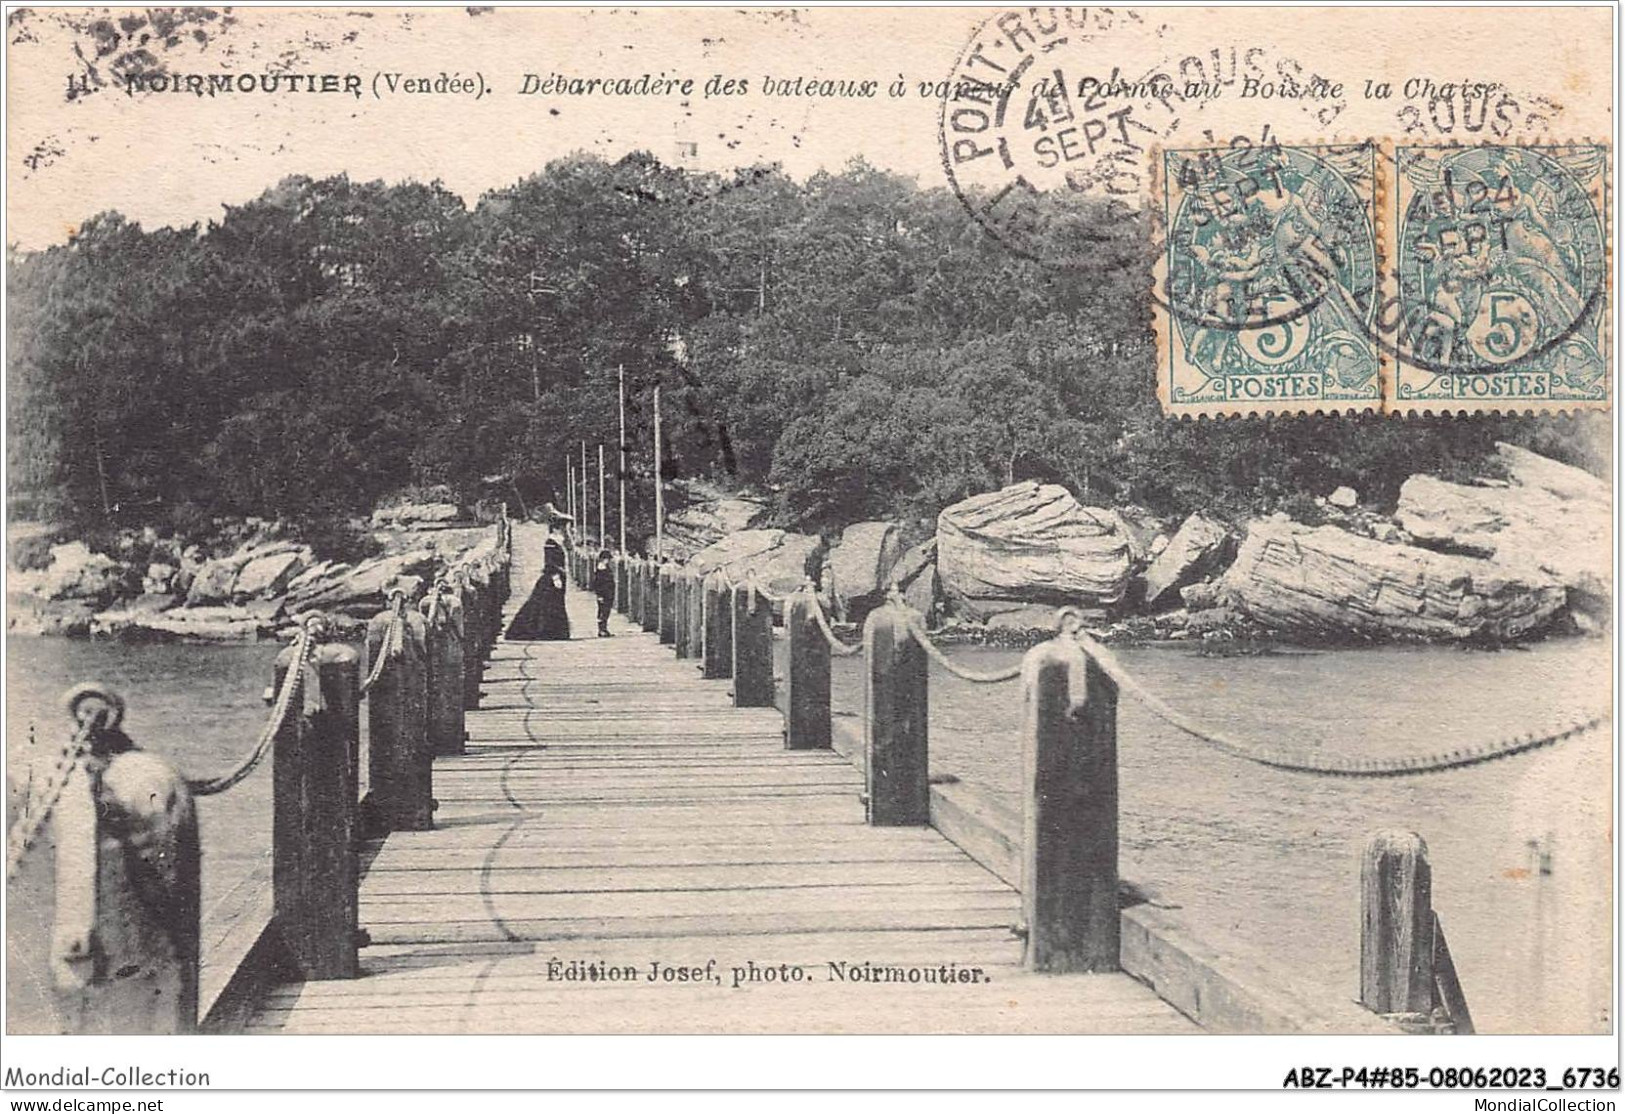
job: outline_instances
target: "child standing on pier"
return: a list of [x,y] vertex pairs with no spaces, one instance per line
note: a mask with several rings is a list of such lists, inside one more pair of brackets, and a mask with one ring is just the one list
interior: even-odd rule
[[612,555],[606,547],[598,555],[592,577],[592,587],[597,598],[598,637],[610,637],[611,633],[608,628],[608,617],[615,603],[616,591],[616,579],[612,565]]

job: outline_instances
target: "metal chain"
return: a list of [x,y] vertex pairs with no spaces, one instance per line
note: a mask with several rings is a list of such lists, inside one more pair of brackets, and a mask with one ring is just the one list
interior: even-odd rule
[[204,779],[186,779],[193,796],[211,796],[227,791],[245,779],[269,754],[276,736],[284,725],[296,697],[303,688],[306,672],[315,644],[312,628],[318,617],[312,616],[300,630],[293,645],[293,651],[269,718],[254,745],[241,764],[226,774]]
[[1107,648],[1079,629],[1062,628],[1077,638],[1085,651],[1116,684],[1158,718],[1186,734],[1229,755],[1281,770],[1328,776],[1363,778],[1406,776],[1467,767],[1538,749],[1595,728],[1608,721],[1608,712],[1593,713],[1549,733],[1514,735],[1474,747],[1466,747],[1447,752],[1399,758],[1304,758],[1236,740],[1198,724],[1147,690]]
[[970,670],[956,664],[933,643],[916,611],[907,610],[907,629],[914,639],[924,650],[929,657],[945,670],[960,679],[979,684],[993,684],[1007,682],[1020,676],[1022,669],[1020,663],[1003,669],[985,672]]
[[102,714],[94,712],[79,719],[76,730],[54,766],[51,775],[42,787],[39,800],[26,802],[24,814],[8,837],[6,863],[6,882],[10,882],[35,842],[57,804],[71,777],[90,748],[93,737],[104,726]]

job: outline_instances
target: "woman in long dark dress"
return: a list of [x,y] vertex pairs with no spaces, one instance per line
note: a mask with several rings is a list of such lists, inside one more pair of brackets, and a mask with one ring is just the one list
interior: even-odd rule
[[544,547],[544,569],[526,601],[508,627],[506,637],[511,640],[567,640],[571,637],[565,603],[565,554],[562,546],[555,538],[549,538]]

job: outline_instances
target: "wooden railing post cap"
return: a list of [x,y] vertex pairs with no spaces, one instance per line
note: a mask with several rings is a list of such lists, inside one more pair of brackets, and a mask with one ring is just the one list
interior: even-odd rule
[[1429,856],[1426,842],[1419,833],[1400,829],[1391,829],[1373,832],[1367,837],[1366,852],[1369,857],[1376,858],[1387,855],[1410,856],[1424,860]]

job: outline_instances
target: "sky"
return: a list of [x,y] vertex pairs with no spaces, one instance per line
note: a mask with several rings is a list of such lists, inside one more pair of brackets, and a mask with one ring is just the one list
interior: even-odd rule
[[[68,100],[69,74],[84,82],[92,66],[104,81],[139,29],[98,62],[95,51],[109,43],[72,12],[23,13],[8,36],[8,242],[30,249],[62,241],[84,217],[111,207],[148,226],[209,219],[225,205],[248,201],[287,173],[321,176],[347,171],[355,179],[438,179],[468,200],[540,169],[548,160],[582,149],[614,158],[634,149],[649,150],[664,161],[711,170],[778,161],[797,178],[861,155],[878,165],[915,175],[941,175],[937,151],[937,101],[930,96],[854,101],[760,94],[762,77],[820,76],[942,80],[977,20],[975,11],[908,23],[903,36],[877,12],[616,11],[375,11],[234,9],[232,19],[185,27],[174,47],[154,49],[166,70],[181,74],[360,74],[367,86],[361,99],[339,93],[217,96],[147,92],[132,97],[111,86]],[[644,74],[695,78],[694,96],[524,96],[525,75],[634,78]],[[437,78],[484,76],[487,96],[371,95],[375,73]],[[704,83],[715,74],[751,81],[749,95],[705,98]]]
[[[1227,79],[1227,96],[1164,113],[1142,159],[1153,144],[1269,134],[1287,142],[1479,140],[1459,126],[1450,103],[1363,98],[1364,80],[1497,83],[1510,101],[1511,138],[1576,139],[1611,135],[1612,21],[1609,9],[1225,8],[810,8],[806,9],[312,8],[187,9],[190,22],[156,29],[148,9],[13,9],[7,26],[7,244],[28,249],[65,241],[84,218],[112,208],[148,227],[210,220],[292,174],[441,182],[471,202],[579,149],[613,158],[641,148],[669,163],[716,170],[776,161],[796,178],[861,157],[930,186],[946,184],[940,146],[941,100],[919,84],[945,82],[972,43],[1008,50],[997,29],[1001,17],[1040,21],[1069,12],[1065,47],[1044,54],[1033,74],[1064,67],[1069,77],[1154,72]],[[146,72],[197,76],[357,75],[363,96],[318,93],[199,96],[167,92],[125,93],[112,76],[134,65]],[[527,74],[581,78],[690,77],[697,83],[693,95],[628,97],[524,95]],[[1334,116],[1311,102],[1235,98],[1237,66],[1261,73],[1327,74],[1348,85]],[[765,77],[874,80],[881,91],[870,99],[771,94],[762,84]],[[372,94],[388,75],[484,79],[486,97]],[[1003,122],[1037,188],[1076,188],[1031,149],[1045,125],[1017,117]],[[746,95],[706,97],[705,84],[715,75],[751,83]],[[904,96],[885,91],[901,78]]]

